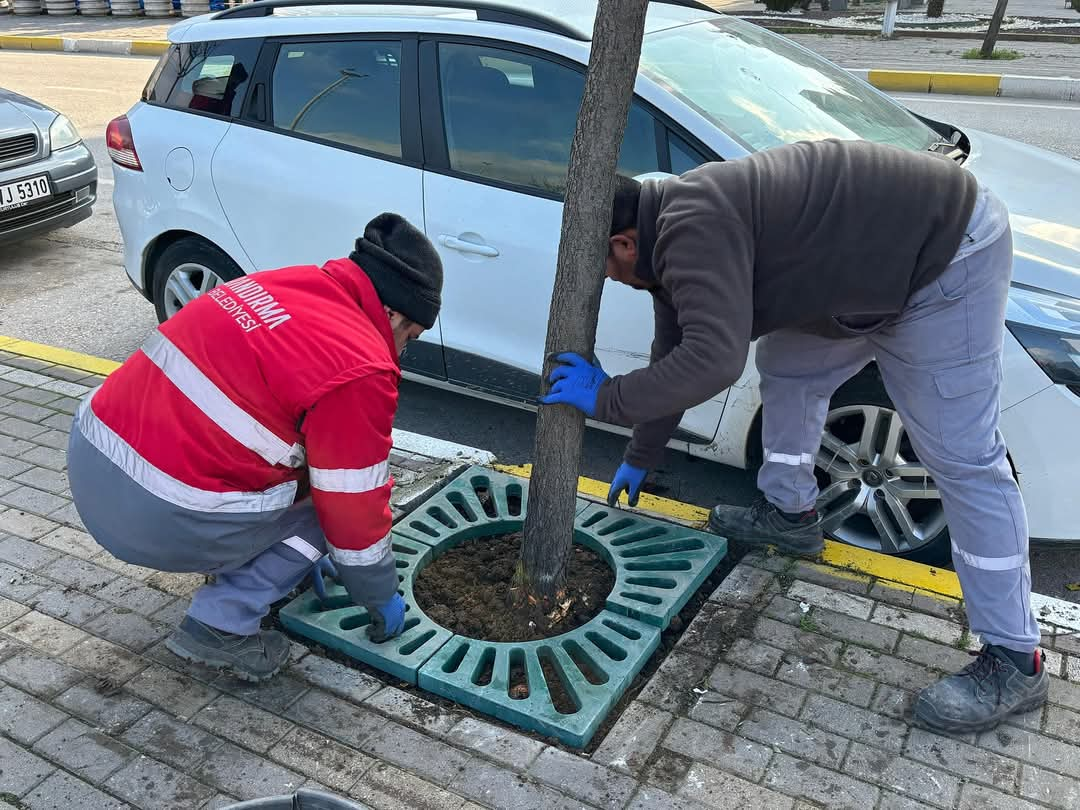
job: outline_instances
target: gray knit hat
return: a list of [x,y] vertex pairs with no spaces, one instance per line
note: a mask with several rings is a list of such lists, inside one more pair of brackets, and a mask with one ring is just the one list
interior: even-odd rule
[[386,306],[427,329],[432,328],[440,312],[443,277],[442,263],[434,247],[424,234],[399,215],[384,212],[371,221],[365,228],[363,237],[356,241],[355,250],[350,257],[370,278],[382,303]]

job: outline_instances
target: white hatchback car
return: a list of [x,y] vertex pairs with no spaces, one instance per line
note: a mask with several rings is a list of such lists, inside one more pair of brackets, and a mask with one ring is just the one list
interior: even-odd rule
[[[560,231],[561,201],[595,9],[592,0],[422,0],[392,3],[267,0],[178,24],[140,102],[108,127],[108,146],[116,166],[114,203],[124,238],[127,274],[164,320],[194,297],[241,274],[346,255],[366,220],[384,210],[396,211],[424,227],[445,262],[444,306],[437,326],[407,355],[407,372],[421,380],[517,404],[531,403],[537,392]],[[1007,140],[918,117],[858,79],[780,36],[716,13],[694,0],[653,1],[619,169],[626,174],[679,173],[708,160],[728,160],[797,140],[836,137],[943,151],[972,170],[1010,204],[1016,236],[1015,280],[1006,339],[1002,429],[1029,508],[1032,538],[1048,541],[1080,540],[1080,205],[1080,166],[1061,157]],[[948,532],[938,494],[920,468],[872,364],[836,393],[819,457],[823,509],[833,536],[859,546],[934,562],[948,557]],[[759,462],[760,400],[752,361],[735,386],[687,413],[672,447],[739,467]],[[625,373],[646,363],[651,341],[651,299],[615,284],[604,292],[596,355],[610,373]]]

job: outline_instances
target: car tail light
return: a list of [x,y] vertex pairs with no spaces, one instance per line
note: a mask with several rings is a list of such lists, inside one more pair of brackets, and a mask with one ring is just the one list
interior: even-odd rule
[[142,171],[141,163],[136,150],[129,122],[127,116],[121,116],[112,120],[108,125],[106,133],[106,143],[108,152],[113,162],[123,167],[137,171]]

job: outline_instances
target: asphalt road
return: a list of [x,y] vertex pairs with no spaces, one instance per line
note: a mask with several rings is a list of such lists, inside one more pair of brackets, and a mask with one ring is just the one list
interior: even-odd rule
[[[65,112],[75,122],[97,156],[101,173],[100,198],[94,217],[76,228],[9,248],[0,255],[0,333],[121,360],[135,350],[155,323],[150,305],[130,288],[122,269],[119,232],[111,208],[112,172],[104,146],[104,129],[110,119],[126,111],[137,98],[153,66],[153,59],[0,52],[0,82],[7,88],[26,93]],[[403,385],[397,426],[493,451],[506,463],[526,463],[532,455],[534,419],[531,413],[407,382]],[[917,111],[965,127],[981,129],[1080,158],[1080,105],[1003,100],[903,95],[904,102]],[[752,474],[671,453],[654,478],[656,492],[703,506],[722,501],[746,503],[756,495]],[[1079,552],[1034,552],[1033,577],[1037,591],[1080,601],[1077,594],[1064,589],[1065,582],[1080,581]],[[608,481],[620,459],[625,439],[599,431],[588,431],[581,473]]]

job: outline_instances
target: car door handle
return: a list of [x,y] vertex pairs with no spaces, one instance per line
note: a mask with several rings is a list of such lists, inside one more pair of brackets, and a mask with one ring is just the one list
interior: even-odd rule
[[489,245],[470,242],[456,237],[444,234],[439,236],[438,240],[440,244],[450,249],[463,253],[476,255],[494,258],[500,255],[498,249]]

